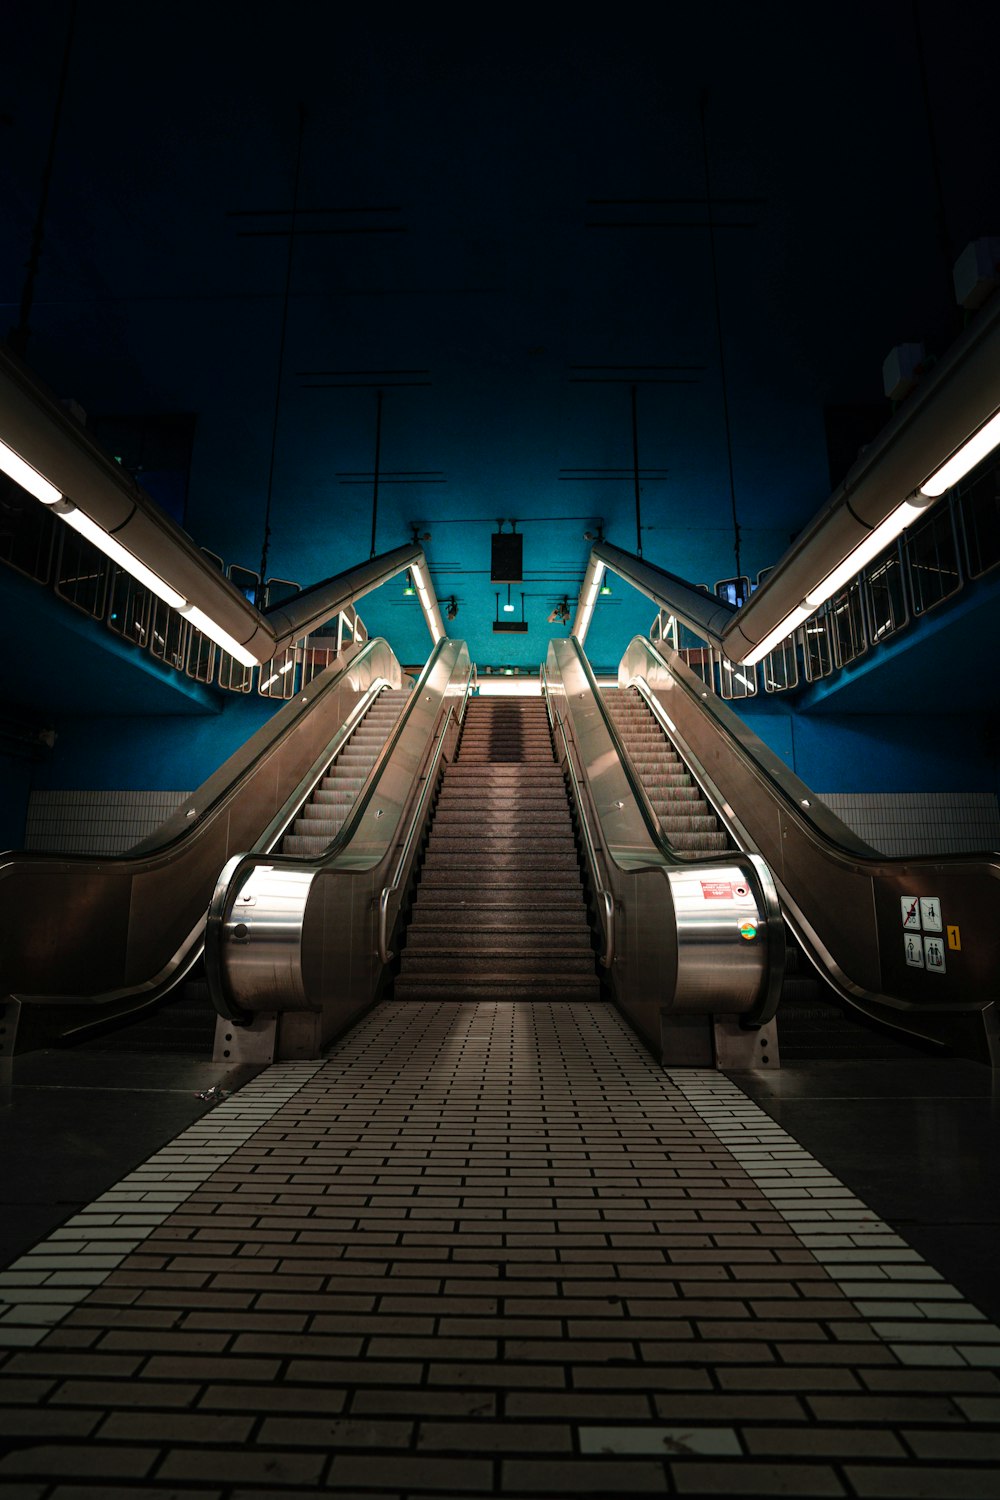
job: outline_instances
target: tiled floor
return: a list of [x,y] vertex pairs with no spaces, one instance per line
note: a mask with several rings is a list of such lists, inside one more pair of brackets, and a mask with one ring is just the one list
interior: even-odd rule
[[0,1467],[4,1499],[139,1497],[441,1496],[617,1494],[988,1497],[1000,1495],[1000,1333],[727,1078],[707,1071],[661,1072],[608,1008],[597,1004],[382,1005],[321,1064],[285,1064],[260,1075],[0,1275],[0,1429],[8,1446]]

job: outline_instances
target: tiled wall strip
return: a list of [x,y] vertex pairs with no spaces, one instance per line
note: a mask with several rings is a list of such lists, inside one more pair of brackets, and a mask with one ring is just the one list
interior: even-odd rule
[[724,1075],[704,1069],[669,1070],[667,1075],[714,1133],[903,1365],[966,1368],[1000,1366],[1000,1330],[937,1273],[908,1244]]
[[[974,852],[1000,847],[1000,804],[995,793],[903,793],[816,793],[855,833],[889,856]],[[191,793],[187,791],[75,791],[34,792],[29,801],[25,847],[34,851],[105,854],[122,853],[157,829]]]
[[125,853],[130,847],[156,830],[191,794],[186,791],[69,790],[33,792],[30,797],[26,823],[25,848],[33,851],[96,854]]
[[938,792],[934,793],[821,793],[817,796],[859,836],[889,856],[914,856],[941,853],[973,853],[1000,847],[1000,808],[996,794],[991,792],[971,793]]
[[175,1210],[290,1100],[324,1065],[322,1060],[273,1065],[219,1105],[0,1273],[0,1347],[29,1346],[39,1343],[49,1330],[97,1287]]

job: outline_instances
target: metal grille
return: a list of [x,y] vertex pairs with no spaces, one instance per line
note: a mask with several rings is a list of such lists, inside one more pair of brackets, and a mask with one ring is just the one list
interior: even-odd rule
[[799,632],[796,632],[777,646],[761,663],[764,691],[772,693],[786,691],[798,686],[799,676],[798,649]]
[[110,629],[136,645],[144,646],[147,641],[152,595],[129,574],[121,569],[112,565],[109,578],[107,623]]
[[807,682],[819,681],[833,671],[833,652],[830,625],[826,605],[806,622],[802,629],[804,670]]
[[292,698],[297,690],[297,648],[291,647],[260,667],[259,674],[258,693],[267,698],[285,700]]
[[106,611],[108,580],[111,564],[101,551],[68,527],[60,526],[61,534],[58,540],[55,576],[55,592],[77,608],[95,618],[103,619]]
[[189,626],[186,620],[162,601],[154,598],[152,606],[149,633],[149,648],[152,655],[178,670],[184,670],[186,649]]
[[757,695],[756,669],[747,665],[735,665],[726,657],[720,654],[718,658],[719,666],[719,687],[721,696],[726,700],[743,699]]
[[875,646],[906,624],[910,618],[908,610],[900,544],[896,541],[890,549],[866,569],[864,576],[868,613],[870,643]]
[[937,506],[921,521],[905,534],[904,547],[915,615],[923,614],[959,589],[962,583],[954,521],[950,505],[942,504]]
[[216,644],[197,629],[189,628],[187,643],[186,675],[197,681],[208,684],[212,682],[216,652]]
[[51,572],[56,520],[50,511],[5,475],[0,474],[0,558],[14,569],[41,583],[48,583]]
[[969,577],[978,577],[1000,563],[1000,466],[995,466],[963,485],[960,495],[959,509],[965,541],[965,552]]
[[855,578],[842,590],[830,598],[828,605],[828,616],[832,635],[834,659],[837,666],[844,667],[867,650],[867,639],[860,579]]

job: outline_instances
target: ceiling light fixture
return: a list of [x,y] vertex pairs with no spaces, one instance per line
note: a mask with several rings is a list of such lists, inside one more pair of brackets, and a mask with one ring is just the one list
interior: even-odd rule
[[0,469],[30,493],[45,504],[54,504],[63,498],[62,493],[31,465],[5,443],[0,440]]
[[1000,412],[997,412],[975,433],[929,478],[919,488],[921,494],[929,498],[937,498],[960,481],[965,475],[1000,444]]
[[411,573],[408,571],[406,575],[405,585],[403,591],[404,597],[414,597],[416,594],[416,589],[413,584]]
[[907,526],[927,509],[933,496],[920,493],[902,502],[851,551],[845,559],[808,592],[804,598],[744,659],[745,665],[752,666],[761,660],[897,538]]
[[193,604],[185,604],[180,610],[181,615],[189,621],[191,625],[218,645],[243,665],[249,667],[258,665],[257,658],[202,610]]
[[578,639],[583,641],[586,636],[595,604],[606,570],[605,565],[599,562],[594,574],[594,577],[582,606],[582,612],[577,633]]
[[508,597],[507,601],[503,606],[504,613],[513,613],[515,609],[514,605],[511,601],[511,586],[508,582]]
[[187,604],[185,597],[165,582],[87,515],[67,501],[63,501],[55,513],[88,541],[173,609],[180,610]]

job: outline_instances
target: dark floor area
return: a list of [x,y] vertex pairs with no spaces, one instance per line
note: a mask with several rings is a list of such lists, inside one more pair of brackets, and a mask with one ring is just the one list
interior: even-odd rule
[[894,1228],[993,1320],[1000,1318],[1000,1278],[997,1273],[1000,1241],[1000,1082],[986,1066],[956,1058],[909,1058],[901,1060],[822,1061],[784,1065],[779,1071],[732,1075],[746,1093]]

